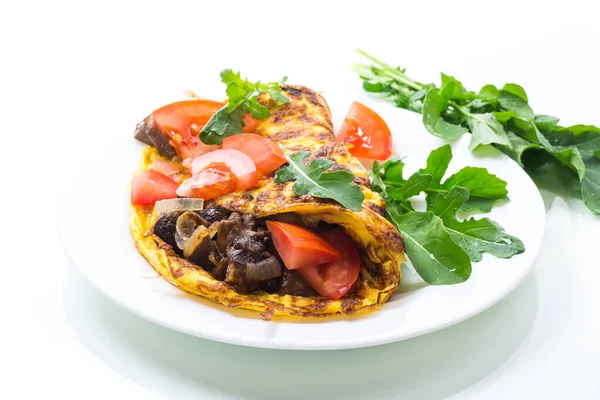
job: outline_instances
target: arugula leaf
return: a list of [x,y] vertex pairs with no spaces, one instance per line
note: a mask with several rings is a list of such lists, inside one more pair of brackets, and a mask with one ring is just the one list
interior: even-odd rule
[[281,82],[271,82],[263,85],[260,81],[253,83],[241,78],[240,73],[234,73],[231,69],[227,69],[220,72],[222,82],[226,84],[226,93],[229,99],[228,104],[217,111],[205,125],[200,133],[200,138],[203,143],[208,144],[221,144],[224,138],[233,135],[241,133],[244,125],[243,119],[246,113],[250,113],[255,119],[260,120],[267,119],[270,115],[269,109],[258,102],[258,98],[262,93],[267,92],[276,103],[288,103],[291,101],[281,91],[280,85],[288,78],[284,77]]
[[237,108],[230,112],[227,109],[227,105],[217,111],[211,118],[201,132],[200,137],[203,143],[210,144],[221,144],[223,139],[223,138],[237,134],[242,132],[243,120],[245,113],[242,108]]
[[497,121],[492,113],[486,114],[469,114],[469,118],[468,121],[471,128],[472,137],[468,148],[472,151],[480,145],[493,144],[497,144],[504,145],[508,147],[512,146],[502,125]]
[[536,115],[534,121],[537,128],[541,131],[549,131],[557,127],[559,120],[558,118],[552,116],[544,115]]
[[[438,88],[432,84],[424,84],[409,77],[403,69],[394,68],[362,51],[357,50],[375,65],[358,65],[354,68],[359,72],[365,88],[371,88],[400,107],[421,113],[425,127],[430,133],[448,140],[455,140],[468,130],[473,134],[468,148],[472,150],[481,145],[492,144],[517,162],[534,180],[541,187],[548,188],[560,194],[581,198],[589,209],[600,215],[600,140],[596,140],[600,127],[580,125],[565,128],[558,125],[559,119],[551,116],[535,114],[528,102],[528,96],[522,87],[513,83],[506,84],[499,90],[495,85],[484,85],[476,95],[465,89],[462,83],[453,77],[442,74],[442,86]],[[478,198],[472,195],[462,209],[471,209],[475,207],[483,211],[489,210],[493,204],[492,199]],[[436,195],[428,193],[428,201],[434,200]],[[424,100],[411,103],[409,99],[418,98]]]
[[[507,197],[506,182],[482,168],[466,167],[442,181],[452,159],[452,151],[450,145],[445,145],[430,152],[426,167],[413,174],[406,180],[403,176],[404,162],[400,159],[390,160],[381,165],[375,162],[372,172],[372,186],[386,201],[386,216],[398,229],[404,237],[407,254],[415,269],[424,280],[431,284],[450,284],[464,281],[470,276],[472,262],[480,261],[484,251],[499,257],[507,258],[525,251],[521,240],[505,233],[498,224],[486,218],[478,220],[473,218],[463,221],[457,221],[456,214],[459,209],[480,209],[488,212],[496,201]],[[427,196],[427,212],[414,211],[409,198],[419,195],[423,191]]]
[[451,86],[452,90],[449,94],[447,98],[454,100],[471,100],[475,99],[475,93],[466,90],[461,82],[452,76],[449,76],[442,73],[441,76],[441,87],[443,88],[447,86],[451,83],[454,84]]
[[426,95],[423,104],[423,122],[427,130],[431,133],[444,139],[451,140],[455,140],[461,137],[465,133],[469,130],[463,126],[447,122],[442,117],[442,113],[448,106],[450,96],[454,93],[455,87],[455,82],[450,82],[440,90],[429,90]]
[[545,136],[550,143],[554,145],[554,156],[568,166],[576,170],[580,182],[582,199],[587,207],[596,213],[600,213],[600,159],[596,156],[600,147],[600,128],[586,125],[576,125],[566,128],[559,128],[548,132]]
[[506,186],[506,182],[482,168],[466,167],[454,174],[443,183],[441,181],[446,172],[452,157],[452,151],[450,145],[445,145],[432,151],[427,160],[427,167],[418,171],[422,174],[430,174],[432,178],[429,186],[424,190],[427,194],[428,203],[432,204],[437,196],[442,193],[448,193],[453,186],[460,186],[469,190],[471,195],[467,202],[463,205],[462,209],[466,211],[478,209],[484,212],[489,212],[496,201],[502,199],[506,198],[507,194]]
[[493,85],[486,85],[482,87],[477,95],[477,98],[485,101],[490,104],[494,105],[498,104],[499,92],[499,90]]
[[508,193],[506,186],[506,182],[495,175],[488,172],[486,168],[472,167],[466,167],[449,177],[441,186],[449,192],[454,186],[458,186],[468,189],[471,195],[482,198],[494,199],[498,199],[506,197]]
[[433,187],[441,187],[441,181],[446,172],[452,157],[452,150],[450,145],[444,145],[432,151],[427,160],[427,167],[418,171],[423,174],[428,174],[432,176],[432,180],[431,182]]
[[517,115],[519,117],[523,119],[533,121],[535,116],[532,109],[528,104],[526,100],[515,94],[509,91],[502,89],[499,95],[499,101],[501,108],[505,111],[514,111]]
[[415,269],[424,281],[430,284],[452,284],[464,282],[470,277],[472,268],[469,256],[452,238],[444,226],[442,220],[431,212],[412,212],[402,215],[389,215],[390,219],[401,233],[404,240],[407,255]]
[[467,202],[464,203],[460,208],[461,211],[468,212],[479,211],[485,213],[490,212],[493,208],[497,201],[504,200],[508,200],[508,197],[498,198],[499,199],[491,198],[484,198],[473,196],[471,195]]
[[513,236],[506,234],[501,226],[487,218],[477,220],[473,218],[459,222],[456,218],[456,213],[462,205],[466,203],[469,198],[469,192],[467,189],[455,186],[450,191],[448,194],[438,196],[432,210],[434,214],[438,215],[442,220],[447,230],[456,243],[466,251],[473,262],[479,262],[482,258],[482,254],[486,252],[500,258],[509,258],[517,254],[524,252],[525,248],[521,240]]
[[294,192],[296,196],[311,195],[315,197],[333,199],[345,207],[353,211],[359,211],[362,207],[362,203],[364,199],[364,195],[358,185],[352,183],[355,177],[351,172],[342,170],[331,172],[326,172],[335,162],[324,158],[317,158],[312,160],[308,166],[302,162],[311,154],[305,151],[290,155],[286,154],[289,165],[278,170],[276,173],[274,181],[277,183],[282,183],[294,180]]
[[523,101],[528,102],[528,98],[526,93],[524,89],[519,85],[512,83],[508,83],[503,86],[502,90],[506,92],[512,93],[513,95],[517,96],[523,100]]

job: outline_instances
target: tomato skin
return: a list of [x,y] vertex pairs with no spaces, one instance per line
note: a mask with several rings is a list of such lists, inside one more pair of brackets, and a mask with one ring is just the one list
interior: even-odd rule
[[176,191],[179,184],[172,179],[156,171],[148,170],[134,177],[132,181],[131,194],[131,205],[154,205],[156,201],[175,198],[177,197]]
[[259,175],[264,176],[269,174],[287,162],[283,149],[276,143],[270,139],[259,135],[251,134],[241,134],[227,137],[223,141],[223,149],[231,149],[240,151],[246,154],[252,159],[256,166],[257,171]]
[[259,121],[253,118],[251,114],[247,113],[244,117],[244,124],[245,124],[242,130],[245,133],[254,133],[259,123]]
[[196,156],[191,162],[190,166],[192,171],[192,175],[195,175],[213,163],[223,163],[227,165],[236,178],[236,190],[244,190],[256,186],[258,181],[258,177],[255,164],[249,156],[239,151],[231,149],[220,149]]
[[321,236],[325,239],[341,253],[341,258],[337,260],[318,266],[309,268],[303,268],[298,270],[302,277],[322,296],[332,300],[336,300],[342,297],[352,286],[358,277],[360,270],[360,261],[358,252],[355,244],[350,237],[339,228],[322,233]]
[[287,269],[301,269],[314,267],[318,265],[339,259],[341,256],[340,252],[317,234],[303,227],[296,225],[287,223],[272,221],[266,221],[267,227],[271,234],[273,242]]
[[152,112],[153,121],[162,133],[170,137],[170,143],[175,149],[178,155],[183,159],[192,157],[198,154],[202,154],[219,147],[202,143],[198,136],[200,131],[216,111],[225,105],[224,103],[202,99],[195,99],[176,102],[164,106]]
[[350,144],[349,151],[353,156],[379,160],[385,160],[390,157],[392,150],[392,137],[390,129],[385,122],[376,112],[359,102],[353,102],[337,135],[337,139],[343,143]]
[[236,190],[236,178],[227,165],[223,163],[216,162],[208,165],[204,170],[200,171],[184,181],[177,190],[177,195],[184,197],[194,197],[208,200],[231,193]]

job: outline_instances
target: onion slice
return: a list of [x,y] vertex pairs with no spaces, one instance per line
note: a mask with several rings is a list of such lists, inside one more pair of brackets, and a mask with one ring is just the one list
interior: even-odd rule
[[159,200],[155,205],[154,212],[159,215],[166,213],[174,212],[197,211],[202,210],[204,205],[204,200],[200,198],[174,198],[176,199]]

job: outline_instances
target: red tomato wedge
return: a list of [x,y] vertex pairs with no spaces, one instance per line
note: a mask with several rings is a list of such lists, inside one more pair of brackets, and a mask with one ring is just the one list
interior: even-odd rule
[[177,197],[176,191],[179,184],[172,179],[156,171],[148,170],[134,177],[132,181],[131,194],[131,205],[154,205],[156,201],[175,198]]
[[342,297],[352,286],[358,277],[360,269],[360,264],[359,255],[355,244],[349,236],[340,229],[336,229],[322,233],[321,236],[325,239],[341,253],[341,258],[337,260],[315,267],[298,269],[298,271],[311,286],[320,294],[324,297],[332,300],[336,300]]
[[225,138],[222,145],[224,149],[231,149],[240,151],[246,154],[252,159],[256,166],[257,171],[259,175],[268,175],[282,165],[287,162],[282,148],[276,143],[270,139],[254,134],[240,134]]
[[155,159],[149,167],[149,169],[163,174],[167,176],[172,178],[176,175],[180,173],[179,169],[170,163],[159,159]]
[[209,200],[232,192],[236,190],[236,180],[235,176],[231,171],[226,164],[214,162],[210,164],[203,170],[182,182],[176,192],[180,197],[192,197],[201,198],[205,200]]
[[152,114],[153,121],[162,133],[170,137],[170,143],[175,149],[178,155],[183,159],[205,153],[219,147],[212,145],[207,145],[201,142],[198,136],[200,131],[216,111],[225,105],[224,103],[202,99],[188,100],[172,103],[155,110]]
[[354,156],[378,160],[385,160],[390,157],[392,150],[392,137],[390,129],[385,122],[376,112],[357,101],[353,102],[337,135],[337,139],[344,143],[352,145],[349,149],[350,153]]
[[266,221],[267,227],[271,234],[273,242],[287,269],[300,269],[316,267],[318,265],[340,259],[341,255],[339,251],[317,234],[303,227],[296,225],[287,223],[271,221]]
[[254,119],[250,113],[247,113],[244,117],[244,124],[245,124],[242,130],[245,133],[251,133],[255,132],[259,122],[258,120]]
[[236,190],[244,190],[256,186],[258,181],[256,167],[252,159],[246,154],[236,150],[230,149],[219,149],[195,157],[191,162],[192,175],[196,175],[201,171],[207,168],[211,163],[224,163],[236,177]]

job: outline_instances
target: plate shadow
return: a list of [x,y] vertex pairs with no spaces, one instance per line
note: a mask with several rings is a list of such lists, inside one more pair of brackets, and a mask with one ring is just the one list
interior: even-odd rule
[[259,349],[218,343],[186,335],[151,323],[120,308],[95,289],[81,274],[71,267],[65,273],[63,291],[63,306],[67,319],[83,344],[105,364],[137,383],[169,398],[180,400],[210,398],[263,400],[336,398],[355,399],[379,399],[394,398],[428,400],[445,398],[466,389],[495,371],[523,347],[536,317],[538,305],[537,273],[535,269],[514,292],[492,308],[460,324],[420,337],[387,345],[351,350],[321,351],[296,351]]

